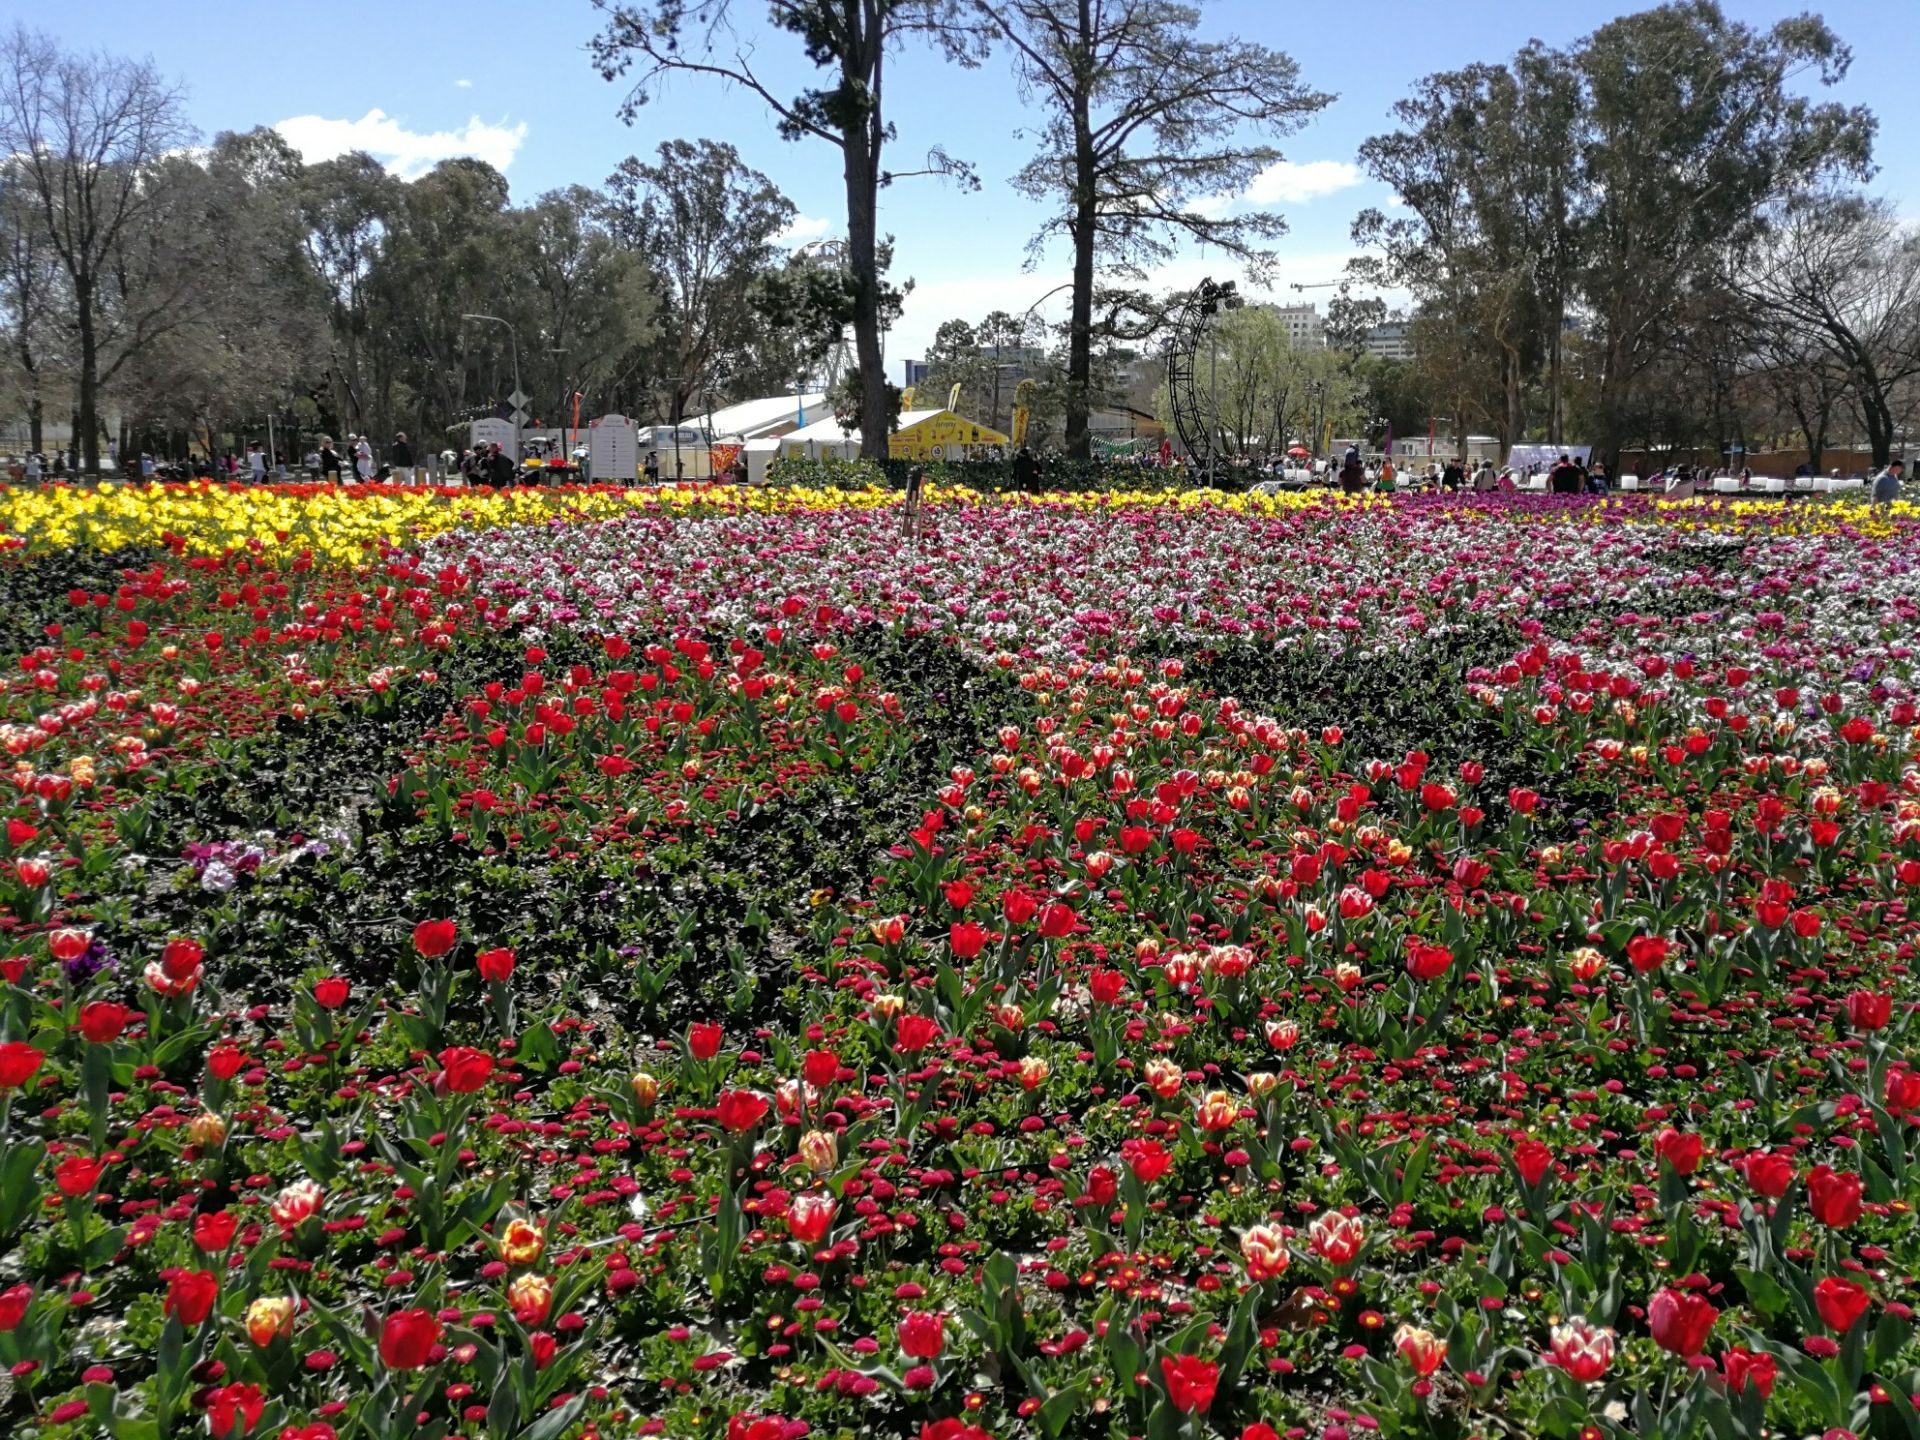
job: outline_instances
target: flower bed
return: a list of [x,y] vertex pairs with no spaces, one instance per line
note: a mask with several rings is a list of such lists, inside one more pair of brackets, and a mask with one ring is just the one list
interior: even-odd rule
[[13,760],[0,878],[0,1417],[18,1435],[567,1435],[1020,1437],[1914,1434],[1914,958],[1920,795],[1913,671],[1920,528],[1858,511],[1455,500],[1388,505],[1184,497],[935,502],[916,546],[883,496],[137,488],[0,494],[18,545],[0,563],[24,655],[0,689],[0,736]]

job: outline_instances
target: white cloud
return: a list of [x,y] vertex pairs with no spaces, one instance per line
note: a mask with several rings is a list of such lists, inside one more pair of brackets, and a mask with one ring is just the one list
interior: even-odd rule
[[826,236],[831,228],[831,220],[798,214],[787,226],[773,237],[776,244],[786,246],[799,244]]
[[463,78],[459,78],[454,81],[456,88],[469,89],[474,85],[471,79]]
[[274,127],[309,164],[358,150],[374,155],[403,179],[416,178],[441,161],[458,156],[473,156],[503,171],[510,165],[527,134],[527,122],[493,124],[472,116],[459,131],[413,132],[377,107],[355,121],[306,114],[281,121]]
[[1267,167],[1256,175],[1242,198],[1257,204],[1304,203],[1360,185],[1363,178],[1355,164],[1346,161],[1322,160],[1299,163],[1283,160]]

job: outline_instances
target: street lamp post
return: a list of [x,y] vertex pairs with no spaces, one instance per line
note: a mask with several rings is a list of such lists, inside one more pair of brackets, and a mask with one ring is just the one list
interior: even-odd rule
[[[521,397],[523,393],[518,362],[517,333],[512,324],[503,318],[491,315],[474,313],[462,313],[462,321],[483,321],[500,324],[509,330],[514,378],[514,396]],[[515,463],[517,468],[522,458],[521,410],[517,397],[513,408]]]

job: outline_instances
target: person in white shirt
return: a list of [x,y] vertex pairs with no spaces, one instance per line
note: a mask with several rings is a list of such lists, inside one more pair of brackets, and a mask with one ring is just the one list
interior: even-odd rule
[[266,459],[259,443],[249,444],[247,458],[250,477],[255,484],[264,483],[266,478]]
[[374,476],[374,466],[371,446],[364,435],[354,437],[353,449],[356,473],[362,482],[370,482]]

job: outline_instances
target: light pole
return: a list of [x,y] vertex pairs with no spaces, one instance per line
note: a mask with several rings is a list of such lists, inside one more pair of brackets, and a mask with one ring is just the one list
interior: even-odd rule
[[[497,316],[473,313],[462,313],[462,321],[483,321],[500,324],[509,330],[514,378],[514,395],[519,398],[524,394],[521,385],[517,348],[517,332],[511,323]],[[517,469],[522,458],[521,421],[521,409],[517,398],[512,407],[514,419],[514,462]]]

